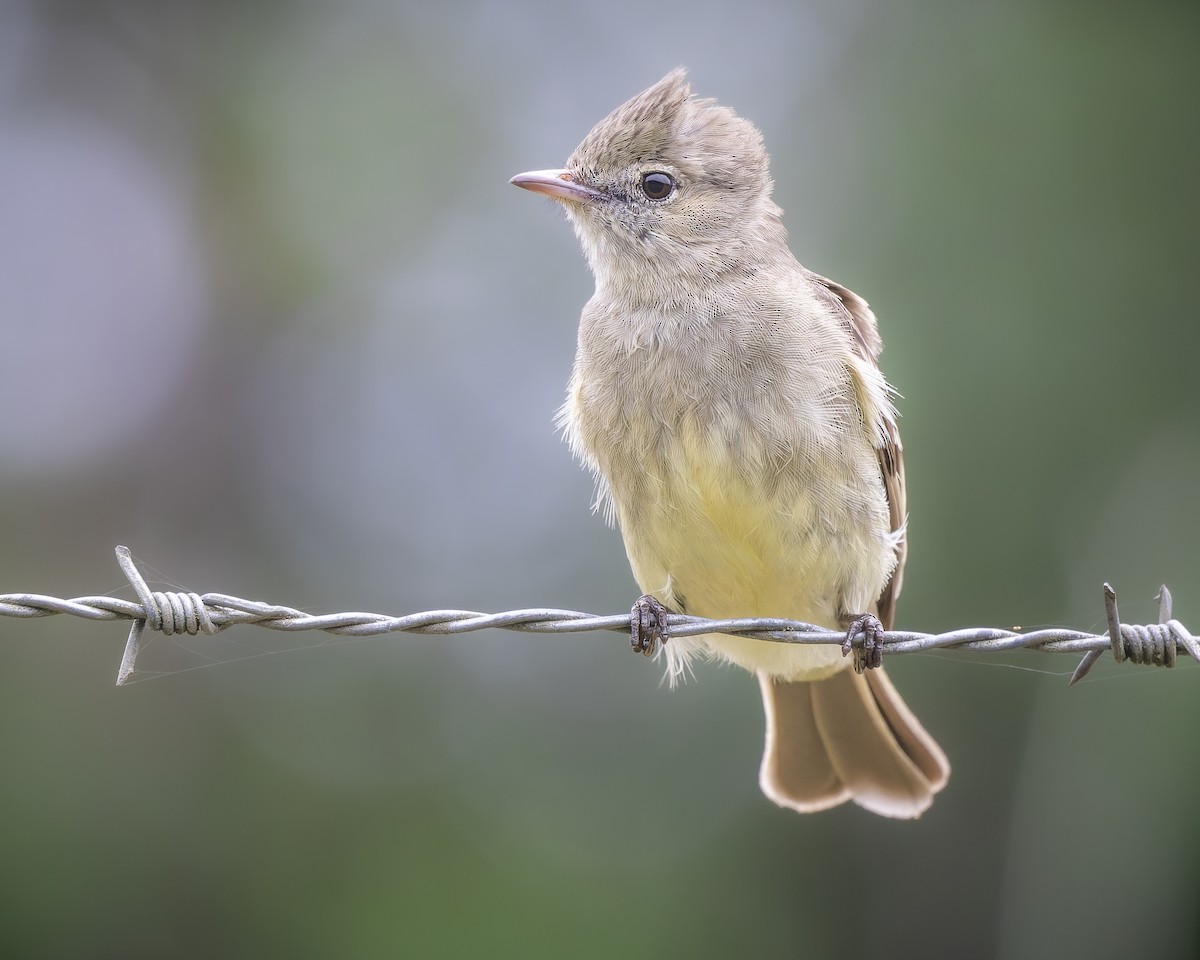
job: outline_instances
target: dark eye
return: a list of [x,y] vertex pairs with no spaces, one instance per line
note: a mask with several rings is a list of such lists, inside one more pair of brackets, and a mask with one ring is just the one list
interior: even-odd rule
[[646,197],[653,201],[659,201],[667,199],[675,189],[675,181],[669,174],[662,172],[651,172],[643,175],[641,182],[641,188]]

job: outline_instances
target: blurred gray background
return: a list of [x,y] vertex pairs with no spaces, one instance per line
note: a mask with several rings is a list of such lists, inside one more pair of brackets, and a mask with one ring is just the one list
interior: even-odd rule
[[[913,542],[898,623],[906,627],[1102,625],[1101,581],[1115,583],[1127,621],[1153,620],[1156,585],[1170,583],[1183,622],[1200,626],[1195,276],[1200,237],[1199,8],[1184,4],[777,2],[445,3],[3,2],[0,30],[0,592],[129,595],[111,553],[127,542],[157,587],[226,592],[319,611],[552,606],[620,613],[637,596],[617,534],[588,512],[592,486],[553,431],[591,278],[554,205],[508,186],[512,173],[560,164],[598,118],[675,66],[763,129],[797,257],[869,298],[881,319],[887,374],[901,390]],[[1101,665],[1082,687],[1066,689],[1072,659],[1038,654],[897,657],[891,673],[955,764],[950,786],[921,822],[890,823],[849,807],[807,818],[776,809],[757,790],[762,718],[753,679],[713,666],[676,692],[617,635],[338,639],[237,629],[213,639],[157,640],[141,662],[150,679],[113,688],[126,628],[59,618],[0,622],[0,952],[9,957],[742,957],[1194,957],[1200,947],[1197,723],[1200,673]]]

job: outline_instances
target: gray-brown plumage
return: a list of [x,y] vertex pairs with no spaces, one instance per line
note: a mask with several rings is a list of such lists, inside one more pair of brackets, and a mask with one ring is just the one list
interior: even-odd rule
[[[751,124],[715,102],[694,97],[679,69],[614,111],[590,132],[562,169],[520,174],[512,182],[562,201],[597,283],[581,318],[575,367],[561,419],[573,450],[599,477],[600,496],[619,522],[634,573],[642,589],[673,609],[708,617],[783,616],[842,628],[857,614],[874,613],[891,627],[906,547],[903,459],[891,394],[877,364],[881,343],[873,314],[861,297],[799,265],[788,249],[760,135]],[[694,653],[725,660],[758,674],[768,729],[759,783],[774,802],[802,811],[820,810],[850,799],[883,816],[916,817],[948,779],[948,761],[878,669],[856,674],[836,647],[780,644],[720,635],[672,639],[666,646],[671,679],[681,676]]]

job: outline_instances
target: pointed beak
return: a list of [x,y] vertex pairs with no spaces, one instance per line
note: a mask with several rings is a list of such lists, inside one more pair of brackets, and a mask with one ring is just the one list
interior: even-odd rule
[[551,169],[521,173],[511,178],[511,184],[560,200],[583,204],[590,202],[602,196],[600,192],[577,181],[570,171],[563,169]]

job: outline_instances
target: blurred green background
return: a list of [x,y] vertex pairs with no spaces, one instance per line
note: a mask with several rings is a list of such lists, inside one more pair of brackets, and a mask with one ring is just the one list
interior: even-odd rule
[[[699,94],[717,97],[762,127],[797,257],[869,298],[881,319],[887,373],[902,391],[913,541],[899,621],[905,627],[1101,625],[1100,582],[1115,583],[1127,621],[1153,620],[1156,585],[1170,583],[1182,621],[1200,626],[1195,277],[1200,246],[1200,7],[1182,4],[660,2],[655,4],[156,2],[3,2],[0,37],[0,592],[127,595],[111,547],[127,542],[159,586],[232,593],[320,611],[551,606],[620,613],[636,594],[617,534],[588,513],[591,484],[553,432],[591,277],[554,207],[506,184],[513,172],[560,164],[597,118],[680,63]],[[1200,782],[1200,671],[1098,667],[1089,683],[1067,690],[1070,657],[948,654],[896,659],[891,673],[955,764],[950,786],[919,823],[887,823],[850,806],[809,818],[775,809],[756,788],[762,721],[755,682],[714,666],[674,693],[617,635],[389,637],[353,642],[234,629],[215,639],[158,640],[144,656],[145,682],[113,688],[125,627],[57,618],[0,622],[0,952],[9,957],[1062,957],[1194,957],[1200,949],[1200,831],[1191,812]]]

